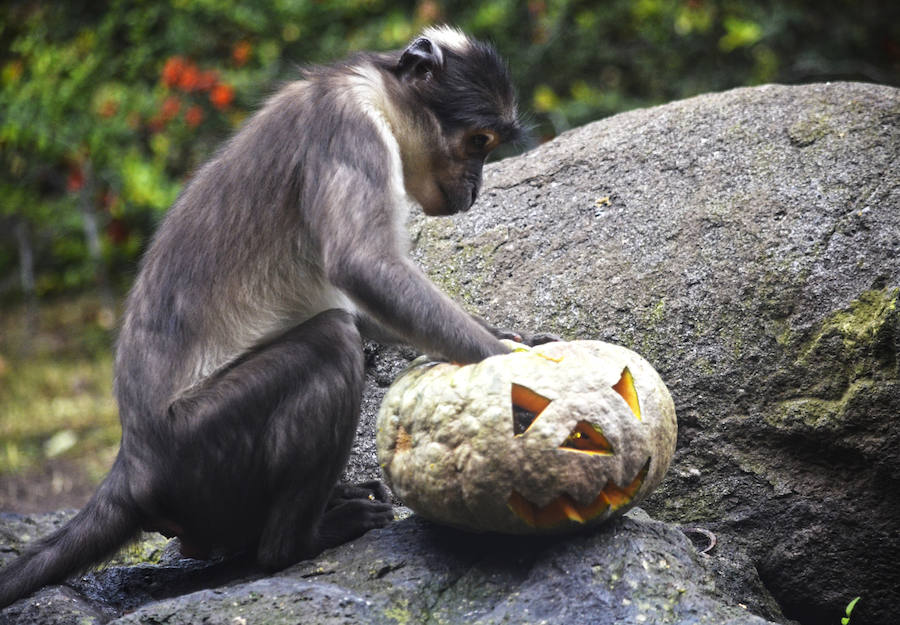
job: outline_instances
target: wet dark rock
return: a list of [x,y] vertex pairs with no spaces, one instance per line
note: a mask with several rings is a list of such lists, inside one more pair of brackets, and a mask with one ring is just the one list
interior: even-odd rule
[[[265,577],[232,566],[229,580],[223,573],[228,564],[207,565],[190,559],[152,565],[116,565],[71,581],[69,586],[47,587],[32,598],[15,603],[0,616],[0,623],[111,623],[158,624],[312,623],[389,625],[437,623],[463,625],[565,623],[573,625],[600,625],[617,623],[762,625],[772,622],[752,613],[751,608],[777,617],[777,607],[758,582],[735,595],[724,594],[719,586],[740,585],[738,576],[726,582],[709,558],[698,554],[689,539],[674,526],[652,520],[637,509],[596,531],[567,538],[531,538],[467,534],[410,517],[277,574]],[[753,568],[746,561],[737,566],[744,574]],[[167,598],[176,589],[184,592]]]

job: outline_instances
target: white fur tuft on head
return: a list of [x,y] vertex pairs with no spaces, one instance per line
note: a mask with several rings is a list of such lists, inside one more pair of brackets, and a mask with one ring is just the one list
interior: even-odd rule
[[427,27],[422,33],[422,36],[427,38],[439,47],[461,53],[466,51],[471,45],[470,39],[459,29],[445,25]]

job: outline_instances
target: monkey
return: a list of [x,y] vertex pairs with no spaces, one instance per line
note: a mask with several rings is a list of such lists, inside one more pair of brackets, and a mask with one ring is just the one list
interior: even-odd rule
[[458,363],[472,363],[510,350],[498,338],[508,335],[468,312],[443,293],[408,258],[409,236],[404,226],[411,207],[418,205],[427,216],[443,216],[467,211],[479,196],[485,159],[499,145],[520,140],[524,133],[508,68],[494,48],[446,25],[427,28],[401,51],[355,54],[342,62],[304,68],[299,79],[282,87],[193,175],[163,219],[145,253],[126,303],[116,343],[114,392],[122,426],[120,449],[111,470],[87,504],[61,529],[28,545],[20,556],[0,570],[0,607],[61,581],[108,557],[144,530],[180,538],[183,555],[204,558],[215,552],[246,553],[264,570],[275,571],[392,521],[390,498],[382,483],[338,484],[355,435],[364,383],[363,338],[404,343]]

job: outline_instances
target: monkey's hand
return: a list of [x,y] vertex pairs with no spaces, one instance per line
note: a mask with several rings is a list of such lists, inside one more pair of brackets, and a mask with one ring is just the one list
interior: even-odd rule
[[550,342],[554,342],[564,340],[556,334],[542,332],[536,333],[525,333],[503,328],[497,328],[478,315],[472,314],[471,316],[481,325],[497,338],[502,340],[505,339],[525,344],[530,347]]
[[563,339],[557,335],[552,333],[532,333],[516,332],[511,330],[501,329],[496,329],[495,336],[501,339],[507,339],[515,341],[531,347],[551,342],[563,341]]

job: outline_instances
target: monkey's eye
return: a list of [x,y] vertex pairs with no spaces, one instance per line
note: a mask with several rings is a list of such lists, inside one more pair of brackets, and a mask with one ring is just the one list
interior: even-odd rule
[[499,136],[495,132],[488,130],[477,130],[468,134],[466,138],[466,148],[469,153],[475,155],[486,155],[500,144]]

